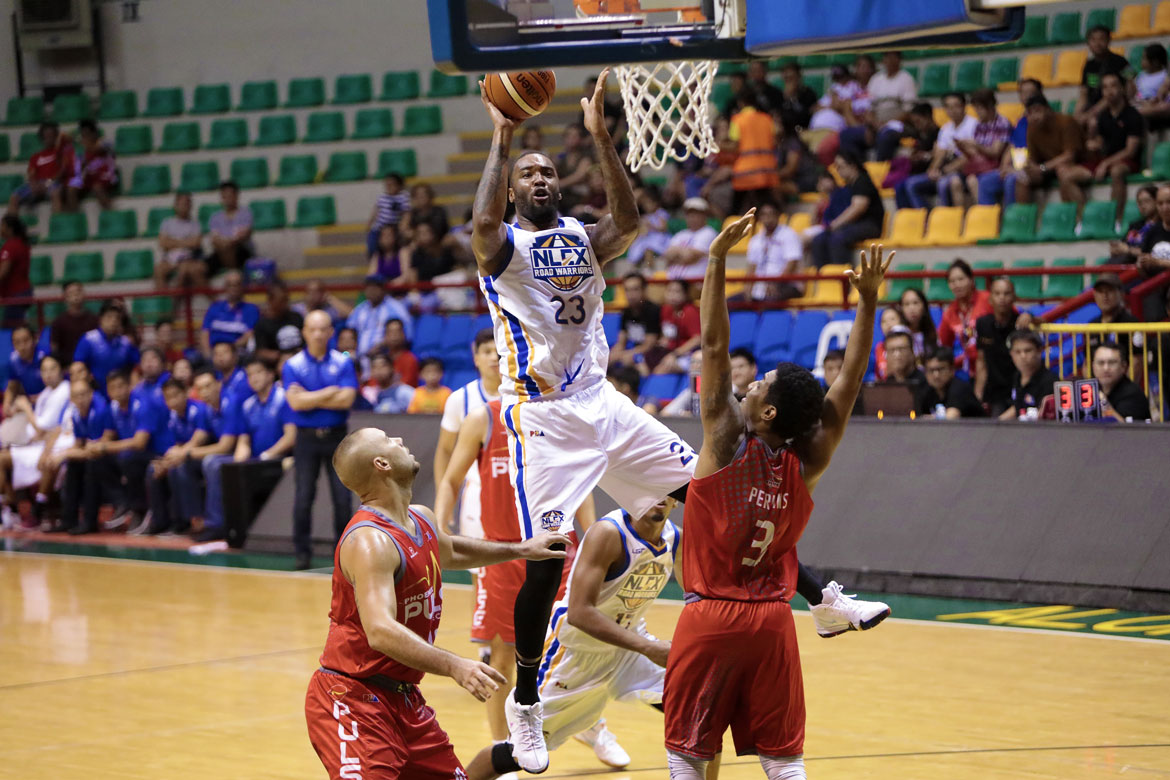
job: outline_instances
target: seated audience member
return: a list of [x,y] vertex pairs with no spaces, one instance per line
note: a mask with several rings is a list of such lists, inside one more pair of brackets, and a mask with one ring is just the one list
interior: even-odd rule
[[267,295],[267,305],[254,326],[255,355],[275,363],[279,361],[282,355],[289,355],[301,350],[304,344],[301,332],[303,325],[303,316],[291,309],[288,288],[283,280],[276,278],[269,283]]
[[940,130],[933,148],[931,161],[925,173],[910,176],[899,185],[898,201],[912,208],[927,208],[929,204],[927,198],[937,193],[939,205],[951,205],[951,194],[950,181],[952,176],[960,174],[965,161],[960,152],[958,141],[973,139],[979,123],[978,119],[967,114],[967,99],[962,93],[952,92],[943,97],[943,107],[949,120]]
[[179,381],[172,379],[165,382],[163,390],[167,409],[166,421],[158,438],[162,455],[152,460],[148,470],[147,484],[151,521],[142,533],[153,535],[169,532],[181,534],[190,530],[180,518],[191,516],[184,504],[188,498],[182,490],[183,476],[176,478],[175,473],[182,468],[190,452],[206,443],[211,437],[211,423],[207,406],[202,402],[188,398],[185,387]]
[[[449,273],[456,267],[457,259],[452,248],[443,241],[443,236],[436,233],[431,223],[422,221],[415,229],[413,243],[406,252],[404,260],[406,281],[411,284],[434,282],[439,277]],[[409,293],[412,303],[419,311],[432,312],[438,310],[439,300],[437,292],[433,290],[416,290]]]
[[8,371],[9,377],[3,399],[3,415],[6,420],[18,413],[14,404],[19,397],[26,397],[26,413],[31,411],[32,405],[45,386],[41,376],[40,363],[47,353],[39,347],[30,327],[21,323],[11,330],[11,338],[13,349],[9,357]]
[[[774,203],[769,202],[758,206],[756,218],[759,228],[749,240],[747,250],[748,274],[752,276],[779,276],[785,274],[799,273],[803,262],[803,246],[797,232],[779,222],[780,210]],[[775,301],[798,296],[802,291],[792,284],[759,281],[752,284],[750,292],[751,299],[757,301]]]
[[895,189],[895,203],[898,208],[906,208],[911,207],[902,184],[911,176],[924,173],[928,169],[933,158],[933,152],[940,129],[934,120],[932,105],[927,102],[919,102],[914,105],[907,115],[906,129],[902,135],[901,144],[892,161],[889,172],[883,182],[877,183],[884,187],[889,187]]
[[62,134],[56,122],[46,121],[39,126],[37,134],[43,148],[31,156],[27,165],[27,181],[13,191],[9,199],[7,214],[16,215],[21,207],[31,207],[45,200],[50,200],[54,214],[66,209],[67,185],[75,169],[75,150],[67,134]]
[[[411,209],[411,196],[405,191],[403,178],[399,174],[391,173],[383,178],[383,191],[377,198],[367,228],[367,257],[375,255],[381,242],[382,229],[387,226],[397,228]],[[370,271],[370,273],[380,273],[391,276],[383,271]]]
[[667,274],[670,279],[701,280],[705,275],[709,247],[718,233],[707,222],[710,211],[710,207],[705,199],[696,197],[687,199],[683,205],[684,214],[687,227],[672,237],[667,248],[661,257],[667,268]]
[[870,101],[870,108],[865,125],[847,128],[841,132],[841,149],[862,158],[870,147],[875,148],[877,161],[891,160],[897,150],[904,130],[903,117],[918,100],[917,86],[912,75],[901,67],[902,59],[901,52],[888,51],[883,54],[883,69],[874,74],[865,87]]
[[926,359],[925,383],[920,387],[916,396],[916,408],[918,415],[938,419],[957,419],[963,417],[985,417],[983,406],[976,397],[969,383],[955,377],[953,353],[945,347],[941,347]]
[[[145,347],[141,352],[138,370],[140,380],[130,391],[131,399],[143,406],[143,416],[149,417],[148,409],[161,410],[165,411],[165,401],[162,386],[170,376],[166,371],[163,353],[156,347]],[[160,415],[149,418],[155,421],[156,429],[160,429],[164,421]]]
[[938,338],[935,324],[930,311],[930,304],[923,291],[914,287],[905,289],[899,299],[899,308],[913,337],[915,358],[919,362],[924,362],[926,355],[938,345]]
[[998,113],[995,92],[990,89],[977,89],[972,95],[971,102],[975,110],[977,122],[972,138],[955,138],[956,149],[963,160],[959,172],[950,176],[951,203],[965,208],[976,203],[980,205],[996,205],[1002,192],[999,169],[1004,154],[1009,145],[1012,129],[1011,122]]
[[155,325],[152,345],[161,351],[166,365],[170,365],[184,356],[184,351],[175,341],[174,320],[170,317],[163,317],[158,320]]
[[533,152],[542,151],[544,147],[542,130],[539,127],[531,125],[526,125],[521,139],[520,148],[528,152]]
[[646,398],[639,393],[643,376],[632,366],[611,366],[607,372],[607,379],[620,393],[628,398],[637,406],[651,414],[658,414],[658,399],[652,399]]
[[757,108],[761,111],[774,115],[778,114],[781,110],[784,100],[782,90],[768,81],[768,63],[761,60],[754,60],[748,63],[748,78],[744,85],[754,93],[759,104]]
[[813,224],[800,233],[802,242],[806,247],[811,245],[812,240],[828,228],[832,221],[849,207],[852,197],[851,189],[847,186],[838,186],[836,180],[830,172],[826,171],[818,176],[816,192],[820,197],[815,207],[814,212]]
[[171,377],[179,381],[184,387],[189,389],[193,380],[194,372],[191,361],[185,357],[173,361],[171,371]]
[[732,186],[734,197],[732,208],[735,213],[741,213],[774,197],[780,182],[776,164],[776,128],[772,116],[761,109],[761,100],[755,89],[746,89],[737,96],[738,110],[730,120],[730,139],[736,143],[736,158],[732,166]]
[[[1113,273],[1099,275],[1092,288],[1095,302],[1101,313],[1089,321],[1092,324],[1131,324],[1141,321],[1125,307],[1124,296],[1124,287],[1119,276]],[[1092,333],[1088,338],[1090,352],[1101,343],[1116,343],[1129,360],[1131,335],[1127,333],[1101,334]],[[1144,345],[1144,333],[1133,333],[1132,338],[1134,352],[1141,352]],[[1137,358],[1139,366],[1144,363],[1140,355]]]
[[75,210],[83,196],[92,193],[102,209],[108,209],[112,207],[113,194],[119,182],[117,164],[113,146],[104,139],[94,120],[84,119],[79,124],[78,138],[80,143],[81,159],[76,161],[74,174],[68,181],[67,199],[70,210]]
[[843,363],[845,354],[843,349],[832,349],[827,352],[822,361],[823,379],[823,384],[826,389],[830,388],[839,376]]
[[1161,43],[1153,43],[1144,47],[1141,60],[1141,70],[1134,79],[1135,85],[1134,105],[1146,121],[1150,130],[1162,129],[1165,125],[1165,121],[1170,115],[1170,79],[1167,79],[1167,50]]
[[571,124],[566,126],[562,133],[563,149],[553,160],[558,175],[562,197],[561,211],[572,211],[587,197],[589,173],[597,163],[591,139],[585,128],[579,124]]
[[912,333],[902,326],[894,326],[884,339],[886,358],[886,375],[882,382],[908,384],[914,391],[925,382],[925,375],[918,367],[915,357]]
[[415,232],[418,226],[424,222],[430,224],[435,234],[441,238],[449,232],[449,222],[446,211],[443,207],[435,205],[434,200],[435,196],[433,190],[429,184],[416,184],[411,189],[411,208],[399,224],[402,241],[413,241]]
[[85,307],[85,293],[83,285],[76,281],[65,281],[62,286],[65,308],[50,324],[50,344],[52,353],[61,356],[65,360],[71,360],[79,343],[86,333],[97,328],[99,324],[99,316]]
[[819,268],[831,263],[852,266],[854,262],[853,246],[865,240],[879,237],[883,230],[885,211],[879,192],[860,160],[855,157],[839,154],[836,158],[836,168],[852,195],[849,204],[844,211],[830,221],[825,230],[812,240],[811,249],[814,264]]
[[177,286],[202,288],[207,286],[207,265],[203,257],[202,245],[203,231],[199,221],[193,214],[191,193],[180,191],[174,197],[174,215],[164,220],[159,227],[159,245],[161,256],[154,268],[154,283],[156,288],[165,288],[173,277]]
[[422,383],[414,390],[407,412],[413,414],[441,414],[447,399],[451,395],[451,390],[442,384],[444,369],[443,362],[437,358],[427,358],[422,361],[420,368],[420,378]]
[[171,474],[172,486],[181,494],[177,504],[179,509],[178,520],[180,526],[201,530],[206,517],[206,490],[204,479],[208,458],[231,459],[236,447],[236,436],[233,430],[238,412],[238,403],[228,395],[212,369],[206,368],[196,372],[193,385],[198,398],[207,408],[208,434],[206,443],[191,448],[182,462]]
[[249,208],[239,204],[239,187],[233,180],[227,180],[220,184],[220,195],[223,209],[212,214],[208,224],[212,248],[209,258],[210,273],[214,273],[221,269],[242,269],[246,261],[256,254],[252,239],[253,225],[253,217]]
[[418,358],[411,350],[402,321],[395,318],[386,322],[383,341],[371,352],[371,357],[380,352],[386,353],[391,360],[395,375],[401,382],[412,387],[418,384],[420,367]]
[[383,352],[375,352],[370,358],[370,378],[361,388],[360,395],[367,401],[374,412],[400,414],[407,412],[413,399],[415,388],[401,381],[396,372],[389,356]]
[[120,368],[130,372],[140,360],[140,353],[129,337],[123,333],[122,312],[112,303],[108,301],[103,304],[99,314],[99,326],[85,334],[78,344],[72,359],[84,364],[99,390],[104,392],[105,379],[109,372]]
[[1140,186],[1135,196],[1139,216],[1128,225],[1122,239],[1110,241],[1110,264],[1124,264],[1135,263],[1142,253],[1142,244],[1146,234],[1157,220],[1156,197],[1158,187],[1152,184]]
[[110,399],[105,429],[101,438],[88,444],[96,459],[92,465],[98,472],[98,478],[106,495],[110,496],[114,508],[111,519],[103,525],[108,530],[126,527],[135,528],[142,522],[148,508],[146,490],[146,473],[151,457],[149,446],[159,420],[163,418],[162,410],[149,406],[143,399],[132,396],[129,374],[123,370],[111,372],[107,379],[107,392]]
[[1016,307],[1016,297],[1014,284],[1009,277],[996,277],[989,282],[988,288],[991,312],[976,319],[975,326],[977,353],[974,374],[974,393],[988,408],[991,416],[999,417],[1010,403],[1012,376],[1014,368],[1007,342],[1010,335],[1018,328],[1021,313]]
[[666,251],[671,238],[668,228],[669,214],[662,206],[662,198],[655,187],[645,187],[640,191],[638,204],[640,213],[639,233],[627,251],[627,259],[633,265],[638,266],[644,261],[652,261]]
[[220,342],[230,342],[238,349],[246,348],[253,335],[253,330],[260,317],[259,307],[244,300],[244,277],[240,271],[234,270],[224,274],[224,297],[212,302],[205,313],[200,334],[201,350],[204,356],[209,356],[213,347]]
[[292,310],[304,317],[310,312],[316,310],[323,310],[330,316],[336,328],[351,313],[353,308],[326,290],[323,283],[320,279],[315,278],[306,283],[304,299],[292,305]]
[[338,330],[336,340],[336,346],[337,350],[356,359],[357,351],[357,330],[351,327],[345,327]]
[[944,312],[938,331],[940,346],[951,348],[960,347],[961,353],[956,359],[956,366],[971,374],[974,370],[977,354],[975,323],[978,318],[991,313],[989,292],[976,289],[974,272],[965,260],[957,259],[949,267],[947,273],[947,284],[955,298]]
[[779,114],[781,123],[798,128],[805,128],[809,126],[813,109],[818,99],[816,92],[803,81],[802,69],[794,58],[787,61],[781,69],[781,78],[783,83]]
[[617,339],[610,351],[609,364],[613,366],[632,365],[645,374],[654,367],[646,361],[656,348],[662,335],[661,320],[661,307],[646,298],[646,281],[644,276],[635,272],[627,275],[622,282],[626,297],[626,306],[622,312]]
[[1115,343],[1101,343],[1092,352],[1092,371],[1099,384],[1103,413],[1120,422],[1132,422],[1147,421],[1151,419],[1149,401],[1139,385],[1127,376],[1129,365],[1128,355]]
[[776,126],[776,147],[779,164],[778,172],[780,180],[778,191],[781,195],[790,197],[816,191],[818,178],[823,168],[800,135],[797,127],[779,122]]
[[1078,178],[1081,182],[1111,180],[1112,198],[1116,205],[1115,221],[1120,224],[1124,211],[1128,177],[1142,170],[1143,149],[1145,122],[1142,116],[1128,101],[1125,84],[1119,74],[1107,73],[1101,76],[1102,110],[1097,113],[1086,146],[1089,157],[1087,166]]
[[[830,130],[838,135],[848,127],[860,126],[870,107],[869,99],[864,87],[856,80],[848,68],[842,65],[835,65],[830,68],[830,83],[824,94],[816,104],[808,126],[810,130]],[[828,163],[831,158],[821,161]]]
[[[698,401],[693,390],[694,376],[688,376],[688,381],[684,383],[682,390],[668,403],[661,410],[660,415],[666,417],[690,417],[696,415]],[[697,361],[701,361],[701,348],[695,350],[685,358],[689,365],[698,365]]]
[[365,277],[363,291],[365,299],[354,308],[347,319],[347,325],[355,330],[357,335],[356,354],[363,357],[369,354],[383,338],[386,324],[390,319],[398,319],[402,322],[407,338],[412,337],[413,319],[403,304],[386,293],[385,287],[386,281],[384,277],[374,275]]
[[[988,173],[980,177],[980,197],[986,196],[989,202],[996,203],[1002,201],[1005,207],[1014,203],[1016,198],[1016,182],[1027,160],[1027,141],[1028,119],[1026,110],[1017,121],[1011,132],[1008,143],[1001,157],[997,178]],[[1029,98],[1042,95],[1042,85],[1036,79],[1026,78],[1018,83],[1017,92],[1019,104],[1026,106]]]
[[[53,451],[45,447],[50,435],[60,427],[70,402],[71,387],[57,358],[52,355],[47,355],[40,360],[40,377],[45,387],[30,407],[27,395],[18,397],[13,404],[16,413],[23,412],[26,419],[26,431],[20,438],[24,443],[14,443],[9,447],[0,451],[0,490],[5,498],[0,512],[4,529],[19,527],[30,528],[34,526],[23,524],[17,510],[16,492],[37,486],[41,481],[40,463],[45,455]],[[43,519],[42,512],[48,500],[47,494],[43,491],[34,506],[37,524]],[[71,442],[67,439],[62,442],[63,447]]]
[[55,480],[59,467],[64,466],[65,472],[62,492],[62,519],[54,530],[68,532],[71,536],[97,532],[100,503],[102,470],[95,467],[96,453],[88,444],[101,439],[107,426],[108,404],[87,381],[72,381],[70,406],[66,412],[67,424],[72,430],[72,442],[67,448],[55,452],[48,457],[41,471],[45,477]]
[[1057,182],[1063,202],[1075,202],[1082,208],[1087,197],[1082,187],[1085,153],[1083,131],[1075,118],[1054,112],[1045,97],[1038,95],[1029,99],[1025,105],[1029,122],[1027,133],[1027,161],[1016,177],[1016,202],[1028,203],[1034,202],[1036,192]]
[[1036,419],[1045,397],[1052,395],[1056,376],[1048,369],[1043,366],[1043,355],[1044,343],[1041,334],[1031,331],[1016,330],[1007,340],[1014,369],[1010,394],[1010,405],[1000,416],[1000,420],[1027,419]]
[[[232,342],[222,342],[213,349],[211,363],[215,373],[215,377],[222,383],[223,393],[239,403],[251,393],[247,380],[246,372],[240,366],[238,352]],[[190,384],[193,388],[195,378],[193,374]]]
[[659,374],[686,372],[689,368],[690,357],[700,341],[700,321],[698,308],[690,299],[690,286],[685,280],[677,279],[666,284],[665,298],[660,317],[662,340],[647,356],[647,361],[654,366],[654,373]]
[[1117,75],[1123,84],[1134,79],[1136,73],[1125,57],[1110,50],[1111,32],[1109,28],[1103,25],[1097,25],[1086,31],[1086,39],[1089,55],[1082,72],[1082,79],[1074,113],[1077,121],[1087,124],[1090,119],[1099,115],[1104,109],[1104,76],[1108,74]]
[[409,256],[407,250],[400,246],[397,227],[393,225],[383,225],[377,232],[376,239],[373,249],[368,257],[367,275],[377,275],[385,277],[390,285],[401,285],[409,283],[408,276],[402,262],[404,256]]
[[[30,277],[31,259],[27,229],[24,222],[17,215],[4,215],[0,220],[0,298],[32,298],[34,293]],[[24,322],[26,313],[29,308],[27,304],[10,304],[3,307],[0,317],[0,326],[10,328]]]
[[749,386],[757,379],[758,367],[756,359],[753,353],[745,347],[740,347],[730,351],[732,390],[737,399],[742,399],[747,393]]
[[874,347],[874,369],[876,378],[879,382],[885,378],[887,369],[885,337],[897,326],[908,330],[907,322],[901,312],[895,306],[889,306],[884,309],[880,315],[879,326],[882,336],[882,340],[877,342]]
[[1147,276],[1153,276],[1170,269],[1170,184],[1159,184],[1156,196],[1156,214],[1142,241],[1141,253],[1138,258],[1138,265]]

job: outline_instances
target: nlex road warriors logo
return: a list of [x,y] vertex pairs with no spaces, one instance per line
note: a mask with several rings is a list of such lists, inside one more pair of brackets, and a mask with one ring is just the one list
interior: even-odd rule
[[564,513],[558,510],[550,510],[542,514],[540,518],[540,524],[542,528],[547,531],[558,531],[564,521]]
[[566,292],[574,290],[586,279],[594,274],[587,247],[582,237],[569,233],[558,232],[541,237],[529,251],[534,277],[546,281],[559,291]]

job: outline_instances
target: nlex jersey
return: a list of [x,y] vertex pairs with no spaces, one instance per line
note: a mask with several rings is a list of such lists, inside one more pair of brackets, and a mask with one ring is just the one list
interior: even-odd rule
[[641,516],[664,496],[688,482],[694,467],[695,452],[664,425],[640,409],[605,381],[609,350],[602,325],[604,280],[584,227],[576,220],[563,216],[554,228],[534,232],[507,225],[506,261],[495,274],[480,277],[481,287],[489,303],[501,365],[502,420],[509,432],[510,472],[515,487],[518,517],[524,539],[567,523],[592,489],[598,485],[635,517]]
[[[540,696],[543,703],[543,727],[548,747],[554,749],[596,722],[610,700],[638,701],[654,704],[662,702],[665,670],[643,655],[602,642],[568,623],[568,599],[574,585],[570,575],[568,592],[554,607],[539,673]],[[655,545],[641,538],[634,529],[630,515],[619,508],[597,521],[617,526],[622,539],[624,562],[622,569],[606,579],[599,592],[597,607],[601,612],[623,626],[651,638],[643,618],[671,577],[682,534],[670,520],[665,522],[660,545]]]

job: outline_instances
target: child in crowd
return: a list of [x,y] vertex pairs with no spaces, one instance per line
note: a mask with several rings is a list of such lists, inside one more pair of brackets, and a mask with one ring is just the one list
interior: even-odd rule
[[665,251],[671,238],[668,228],[669,214],[662,206],[661,196],[656,187],[646,187],[639,192],[638,205],[641,216],[638,236],[631,245],[627,253],[627,259],[635,266],[640,265],[644,259],[651,262]]
[[414,392],[406,412],[414,414],[441,414],[447,399],[451,395],[451,390],[442,384],[444,369],[443,362],[437,358],[428,358],[422,361],[420,368],[420,376],[422,383]]

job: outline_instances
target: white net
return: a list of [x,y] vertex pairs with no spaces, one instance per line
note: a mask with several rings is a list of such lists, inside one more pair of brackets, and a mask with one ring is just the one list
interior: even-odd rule
[[626,163],[635,173],[645,165],[660,170],[670,158],[681,161],[692,155],[705,158],[717,151],[709,108],[709,102],[718,65],[715,61],[676,61],[617,66],[615,70],[619,80],[629,132],[629,150]]

